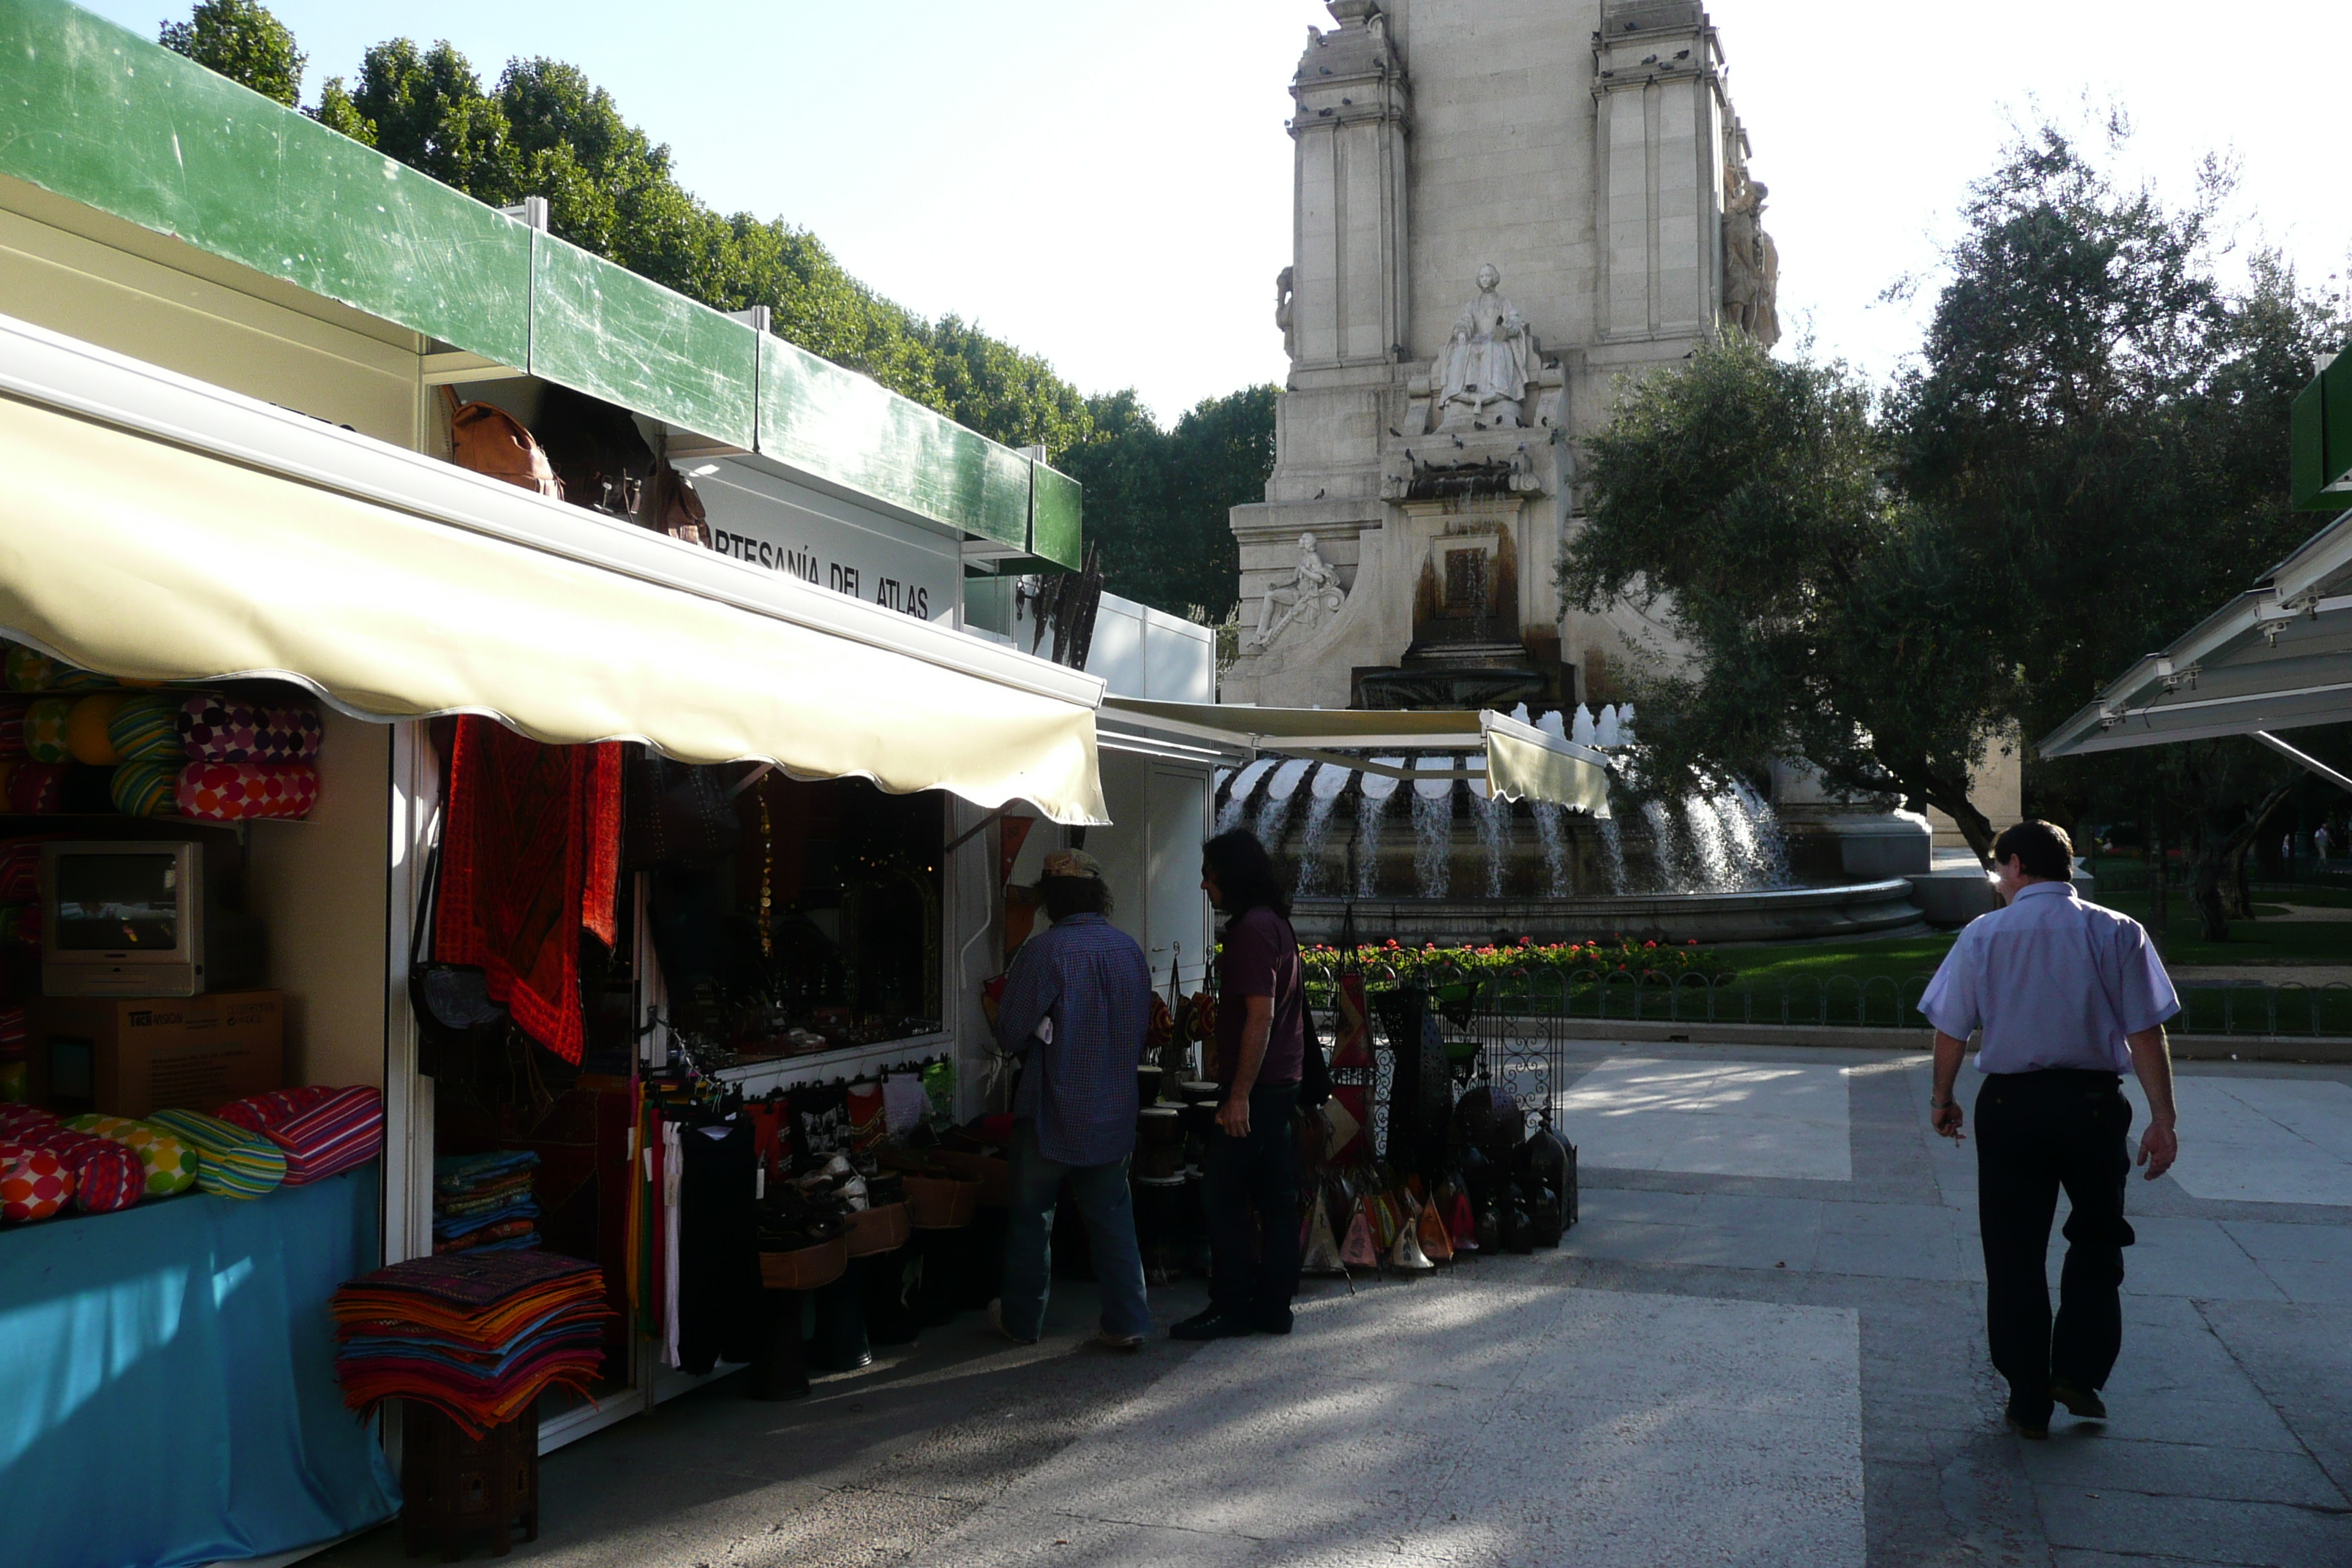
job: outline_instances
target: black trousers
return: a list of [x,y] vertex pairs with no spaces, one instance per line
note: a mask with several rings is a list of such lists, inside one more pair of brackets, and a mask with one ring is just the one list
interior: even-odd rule
[[[2125,1275],[2122,1249],[2136,1240],[2123,1212],[2130,1160],[2126,1141],[2133,1113],[2114,1073],[2073,1069],[1988,1075],[1976,1102],[1979,1218],[1988,1285],[1988,1332],[1992,1361],[2011,1387],[2011,1414],[2032,1423],[2046,1422],[2053,1406],[2050,1386],[2054,1377],[2095,1391],[2104,1385],[2120,1352],[2120,1286]],[[2063,1186],[2071,1204],[2058,1312],[2053,1326],[2045,1264],[2057,1194]]]
[[[1202,1197],[1212,1254],[1211,1301],[1219,1313],[1286,1322],[1300,1268],[1296,1156],[1292,1121],[1299,1088],[1297,1084],[1255,1087],[1250,1097],[1251,1131],[1236,1139],[1217,1129],[1212,1132],[1202,1173]],[[1255,1238],[1250,1215],[1254,1206],[1258,1221]]]

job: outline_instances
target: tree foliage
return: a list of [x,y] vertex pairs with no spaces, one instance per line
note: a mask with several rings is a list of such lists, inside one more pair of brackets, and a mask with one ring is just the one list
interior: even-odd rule
[[[1660,595],[1696,657],[1643,695],[1643,738],[1674,763],[1748,766],[1776,751],[1809,759],[1838,787],[1899,791],[1950,814],[1982,854],[1992,826],[1968,796],[1969,763],[1990,736],[2043,734],[2140,654],[2170,641],[2310,531],[2286,504],[2288,406],[2345,328],[2340,307],[2306,292],[2275,256],[2252,257],[2242,284],[2224,280],[2212,232],[2228,174],[2210,162],[2185,208],[2116,184],[2078,141],[2046,126],[2015,143],[1970,191],[1921,356],[1881,397],[1843,368],[1721,344],[1624,394],[1612,427],[1587,447],[1590,524],[1562,558],[1563,594],[1591,605],[1619,591]],[[2146,763],[2038,766],[2042,793],[2146,789]],[[2170,769],[2169,775],[2266,796],[2269,764]],[[2230,806],[2192,783],[2178,805],[2228,846]]]
[[1621,399],[1612,426],[1587,443],[1582,468],[1590,521],[1563,555],[1559,583],[1566,600],[1593,610],[1625,596],[1662,610],[1694,651],[1690,661],[1636,682],[1654,785],[1681,779],[1691,769],[1759,772],[1774,756],[1803,757],[1843,792],[1906,795],[1938,805],[1980,837],[1986,822],[1967,798],[1970,765],[2007,713],[2014,680],[2000,648],[1965,608],[1980,591],[1934,516],[1899,497],[1881,477],[1888,455],[1868,388],[1842,365],[1776,359],[1743,336],[1703,346],[1682,369],[1633,384]]
[[1062,467],[1087,487],[1089,535],[1101,543],[1106,586],[1160,609],[1217,622],[1231,615],[1237,595],[1238,548],[1226,517],[1234,505],[1262,500],[1274,459],[1275,388],[1268,383],[1202,402],[1164,432],[1130,391],[1087,400],[1091,437],[1064,453]]
[[257,0],[200,0],[188,21],[163,24],[159,41],[165,47],[289,108],[298,103],[306,56],[297,48],[292,33]]

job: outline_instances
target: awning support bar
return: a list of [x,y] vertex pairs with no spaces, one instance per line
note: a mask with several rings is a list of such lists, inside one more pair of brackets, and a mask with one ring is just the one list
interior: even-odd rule
[[2267,731],[2258,731],[2252,732],[2252,738],[2312,773],[2348,792],[2352,792],[2352,777],[2332,768]]

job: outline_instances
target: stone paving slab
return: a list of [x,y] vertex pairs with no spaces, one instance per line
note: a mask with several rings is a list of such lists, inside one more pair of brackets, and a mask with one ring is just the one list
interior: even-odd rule
[[[793,1405],[753,1405],[725,1380],[546,1459],[546,1535],[514,1559],[671,1568],[891,1563],[1232,1565],[1769,1563],[1975,1564],[2352,1563],[2351,1206],[2324,1200],[2336,1153],[2295,1108],[2351,1091],[2352,1070],[2202,1062],[2183,1074],[2190,1148],[2251,1150],[2298,1201],[2203,1195],[2172,1178],[2132,1182],[2125,1342],[2102,1424],[2059,1420],[2047,1444],[2023,1444],[1999,1424],[2003,1390],[1985,1359],[1972,1143],[1956,1148],[1927,1130],[1927,1063],[1915,1054],[1600,1042],[1570,1051],[1571,1088],[1612,1059],[1740,1072],[1653,1074],[1643,1113],[1656,1140],[1725,1110],[1731,1089],[1786,1142],[1717,1170],[1674,1170],[1675,1149],[1634,1149],[1638,1170],[1583,1159],[1585,1220],[1555,1253],[1484,1258],[1433,1279],[1313,1284],[1297,1334],[1196,1348],[1158,1340],[1130,1357],[1087,1349],[1091,1291],[1059,1282],[1045,1342],[1008,1347],[973,1313]],[[1825,1068],[1843,1088],[1844,1175],[1791,1175],[1827,1169],[1820,1100],[1780,1112],[1748,1068]],[[400,1563],[397,1533],[383,1531],[328,1555],[337,1564]],[[1152,1293],[1163,1324],[1201,1303],[1194,1282]]]
[[[1490,1283],[1469,1274],[1309,1306],[1291,1337],[1212,1344],[941,1540],[919,1563],[993,1563],[1055,1517],[1257,1542],[1255,1563],[1324,1563],[1374,1557],[1409,1563],[1688,1562],[1837,1565],[1864,1563],[1857,1320],[1834,1309]],[[1348,1353],[1373,1341],[1390,1355],[1369,1363]]]
[[1847,1095],[1842,1068],[1814,1064],[1679,1061],[1647,1056],[1607,1059],[1575,1079],[1563,1098],[1559,1125],[1595,1166],[1844,1181],[1852,1175]]

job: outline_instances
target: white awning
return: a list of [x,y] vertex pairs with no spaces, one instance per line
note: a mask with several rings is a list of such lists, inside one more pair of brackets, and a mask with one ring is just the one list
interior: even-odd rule
[[988,807],[1024,799],[1065,824],[1105,822],[1092,713],[1101,681],[929,623],[816,587],[0,317],[0,633],[118,678],[187,680],[266,676],[296,680],[358,716],[389,721],[458,711],[489,715],[543,742],[643,740],[688,763],[766,760],[800,777],[864,777],[894,793],[941,788]]
[[[1243,761],[1265,752],[1329,762],[1365,772],[1424,781],[1452,776],[1481,776],[1490,793],[1502,799],[1546,801],[1608,820],[1607,784],[1611,760],[1605,752],[1556,736],[1494,710],[1310,710],[1168,702],[1108,696],[1100,718],[1102,744],[1127,749],[1197,753],[1202,760]],[[1484,769],[1448,772],[1398,768],[1356,752],[1417,751],[1482,753]]]
[[2352,513],[2347,511],[2246,591],[2161,652],[2147,656],[2039,743],[2042,756],[2052,758],[2227,735],[2262,736],[2274,731],[2352,721]]

